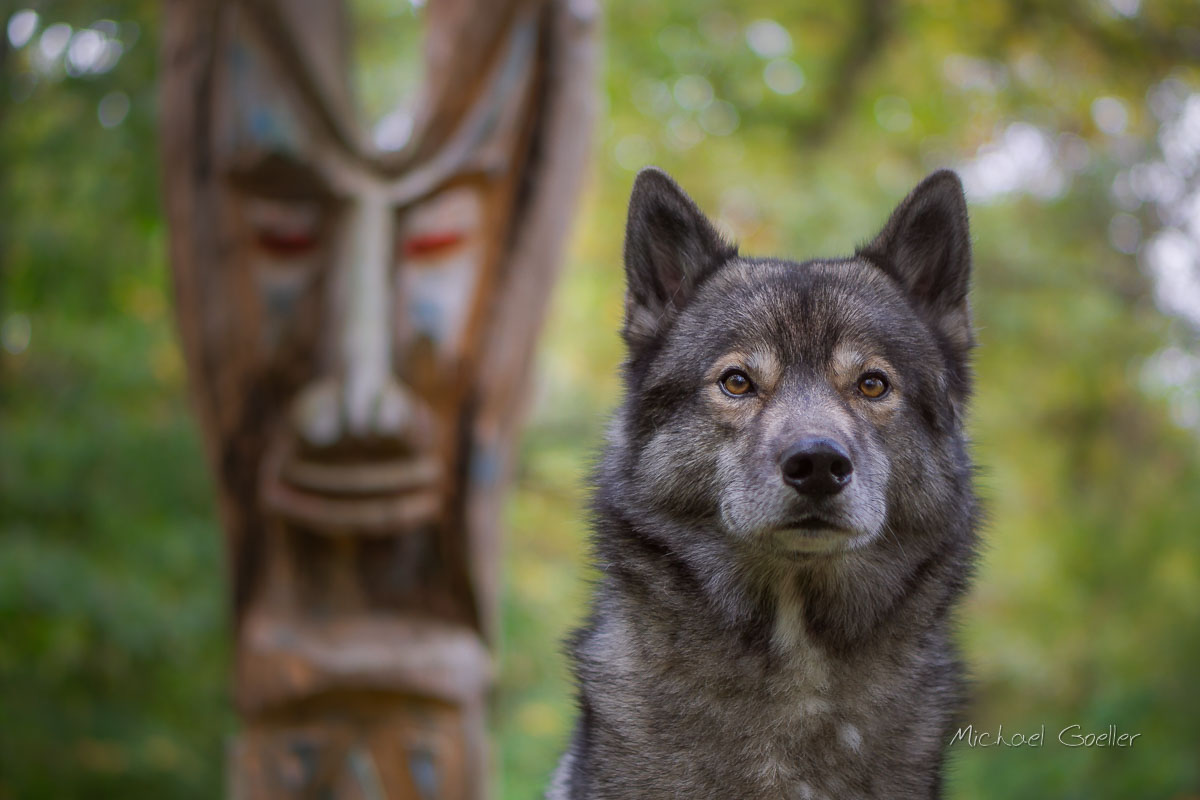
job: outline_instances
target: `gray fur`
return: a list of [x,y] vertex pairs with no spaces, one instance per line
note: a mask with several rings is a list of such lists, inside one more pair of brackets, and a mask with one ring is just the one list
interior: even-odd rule
[[[594,550],[600,573],[589,619],[572,641],[580,717],[547,796],[552,800],[616,798],[923,798],[939,796],[943,751],[963,697],[961,673],[951,640],[952,608],[965,589],[974,557],[977,515],[961,415],[969,390],[969,237],[961,184],[950,171],[932,174],[901,204],[878,237],[850,258],[801,262],[743,257],[724,243],[689,198],[664,173],[647,169],[635,181],[626,240],[626,392],[594,481]],[[849,483],[838,494],[810,497],[782,480],[780,456],[806,437],[821,437],[844,447],[854,466]],[[733,367],[754,381],[750,395],[730,396],[717,383]],[[858,390],[863,373],[884,373],[892,388],[874,400]]]

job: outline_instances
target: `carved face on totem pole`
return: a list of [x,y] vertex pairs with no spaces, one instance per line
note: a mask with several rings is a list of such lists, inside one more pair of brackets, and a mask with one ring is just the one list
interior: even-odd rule
[[[180,331],[213,466],[228,538],[237,636],[237,698],[248,725],[234,779],[252,795],[343,781],[358,746],[385,789],[454,761],[477,762],[478,742],[454,743],[459,728],[475,730],[490,666],[484,642],[494,587],[495,517],[531,352],[586,149],[590,65],[587,14],[564,3],[515,0],[396,2],[396,14],[421,16],[421,78],[398,88],[390,111],[372,120],[352,87],[353,16],[338,3],[303,0],[197,1],[168,7],[163,84],[164,173]],[[432,767],[411,763],[408,777],[380,773],[386,747],[412,750],[413,726],[429,728]],[[328,723],[326,706],[351,723]]]

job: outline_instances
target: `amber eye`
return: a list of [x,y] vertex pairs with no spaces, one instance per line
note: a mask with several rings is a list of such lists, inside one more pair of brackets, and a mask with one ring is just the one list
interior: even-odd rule
[[865,396],[872,399],[878,399],[885,395],[889,390],[890,386],[885,375],[879,372],[869,372],[860,377],[858,384],[859,391]]
[[749,377],[741,370],[732,369],[725,372],[721,377],[719,383],[722,390],[728,395],[736,397],[744,396],[753,392],[754,388],[753,384]]

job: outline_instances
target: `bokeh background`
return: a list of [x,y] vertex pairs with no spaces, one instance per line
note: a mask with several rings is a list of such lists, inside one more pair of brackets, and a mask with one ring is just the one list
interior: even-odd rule
[[[968,189],[975,246],[978,390],[970,425],[990,516],[980,577],[962,613],[961,637],[977,683],[968,719],[979,728],[1031,733],[1046,724],[1045,748],[952,748],[950,798],[1194,798],[1200,796],[1200,10],[1194,0],[882,0],[816,1],[612,0],[606,3],[601,114],[589,184],[541,348],[531,416],[508,513],[501,675],[493,713],[498,798],[537,797],[568,734],[572,710],[560,640],[582,613],[588,585],[583,506],[588,464],[618,393],[621,240],[625,201],[635,169],[650,162],[668,169],[749,253],[843,255],[875,232],[895,203],[932,167],[958,167]],[[220,796],[224,742],[236,723],[229,708],[226,594],[217,521],[171,320],[156,158],[156,76],[159,4],[154,0],[0,2],[0,734],[0,798]],[[1131,748],[1063,748],[1052,738],[1067,725],[1142,734]],[[407,2],[360,4],[366,17],[413,13]]]

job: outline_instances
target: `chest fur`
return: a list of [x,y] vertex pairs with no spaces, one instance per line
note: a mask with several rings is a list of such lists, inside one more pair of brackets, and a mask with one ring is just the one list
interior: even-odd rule
[[908,755],[926,756],[938,747],[939,733],[932,719],[925,733],[907,730],[912,720],[929,719],[917,707],[925,705],[907,681],[897,680],[899,654],[894,652],[851,662],[824,651],[806,632],[801,598],[785,592],[778,595],[768,648],[748,649],[729,637],[707,636],[679,621],[614,611],[601,619],[581,654],[588,667],[589,698],[599,723],[593,733],[594,752],[613,781],[614,798],[623,782],[632,781],[643,795],[684,791],[688,797],[728,797],[729,787],[738,785],[741,798],[814,798],[876,795],[873,788],[892,763],[901,771]]

